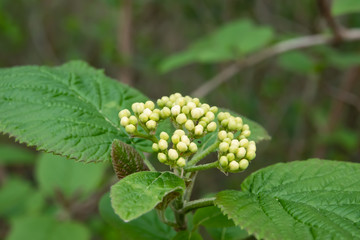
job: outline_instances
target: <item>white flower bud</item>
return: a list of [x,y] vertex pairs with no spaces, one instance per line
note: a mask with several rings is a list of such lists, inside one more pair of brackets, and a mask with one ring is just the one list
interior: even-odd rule
[[186,104],[185,98],[181,97],[179,98],[175,101],[175,105],[176,104],[182,107]]
[[177,166],[182,167],[184,167],[186,164],[186,160],[184,158],[180,157],[177,161]]
[[187,118],[185,114],[183,113],[179,114],[176,118],[176,122],[181,125],[185,123],[187,120]]
[[202,125],[197,125],[196,127],[195,125],[194,134],[198,136],[199,136],[203,134],[203,129],[204,129]]
[[227,119],[222,120],[221,123],[221,127],[222,125],[225,129],[228,125],[229,121],[229,119],[225,118]]
[[199,121],[198,124],[199,125],[201,125],[204,129],[207,125],[207,122],[203,121]]
[[150,117],[151,113],[152,115],[152,110],[148,109],[150,108],[145,108],[142,114],[144,114],[148,117]]
[[243,130],[241,134],[243,136],[247,138],[248,137],[251,135],[251,131],[249,130]]
[[165,132],[164,131],[160,133],[160,138],[166,141],[169,139],[169,135]]
[[206,113],[205,117],[209,119],[209,121],[213,121],[215,118],[215,114],[212,112],[210,111]]
[[122,117],[120,121],[120,124],[124,127],[126,127],[129,123],[130,122],[128,117],[124,116],[126,117]]
[[157,143],[153,143],[152,148],[152,149],[154,152],[158,152],[159,151],[159,147]]
[[[206,117],[203,117],[199,120],[205,122],[206,126],[210,121],[210,119]],[[204,127],[205,127],[205,126],[204,125]]]
[[232,146],[236,146],[238,148],[240,145],[239,140],[235,139],[232,140],[230,145]]
[[179,135],[180,138],[182,136],[186,134],[185,133],[183,130],[179,129],[177,130],[176,131],[175,129],[174,134]]
[[178,93],[174,93],[174,95],[176,99],[182,97],[182,94],[181,94],[177,92]]
[[209,110],[215,114],[218,112],[218,108],[215,106],[214,106],[209,109]]
[[161,99],[166,106],[167,102],[171,101],[170,100],[169,97],[165,96],[164,95]]
[[157,113],[153,112],[153,114],[152,112],[149,118],[152,120],[157,121],[161,120],[160,119],[160,115]]
[[162,153],[158,153],[158,157],[157,155],[159,161],[162,163],[163,163],[167,161],[167,158],[166,154]]
[[177,151],[174,149],[169,149],[168,153],[169,159],[174,161],[178,159],[179,156]]
[[195,127],[194,122],[191,120],[187,120],[185,124],[185,127],[188,131],[192,131]]
[[187,108],[188,107],[190,111],[194,109],[195,107],[196,109],[196,104],[193,102],[188,102],[187,104]]
[[188,149],[187,145],[183,142],[179,142],[176,146],[177,149],[181,152],[186,152]]
[[224,112],[220,112],[217,116],[219,122],[224,121],[222,120],[226,119],[226,116]]
[[247,151],[246,155],[246,159],[248,159],[250,161],[254,159],[256,157],[256,153],[253,151]]
[[183,106],[181,112],[185,114],[189,114],[190,112],[190,108],[187,106]]
[[187,146],[190,145],[190,140],[187,135],[183,135],[182,137],[181,135],[181,142],[184,142]]
[[207,131],[210,132],[214,132],[216,130],[217,126],[215,122],[212,122],[208,124],[207,127]]
[[190,152],[195,153],[198,149],[197,145],[193,142],[191,142],[189,146],[189,148]]
[[227,154],[227,158],[230,162],[231,161],[235,160],[235,155],[233,153],[229,153]]
[[161,111],[160,114],[161,118],[166,119],[164,118],[168,118],[171,114],[171,110],[167,107],[164,107]]
[[229,168],[231,171],[235,171],[239,170],[239,163],[235,161],[231,161],[229,164]]
[[204,113],[207,113],[209,111],[210,107],[208,104],[202,104],[201,107],[204,111]]
[[219,160],[220,165],[223,167],[229,166],[228,165],[228,160],[226,156],[221,156]]
[[240,169],[245,170],[249,165],[249,161],[245,159],[241,159],[243,160],[240,160],[239,165]]
[[154,102],[150,101],[146,101],[144,107],[150,109],[150,110],[154,110],[155,106]]
[[191,115],[193,119],[199,119],[204,114],[204,110],[200,108],[195,108],[191,110]]
[[136,111],[133,111],[139,114],[143,112],[145,108],[144,105],[144,103],[138,103],[136,106]]
[[235,118],[230,118],[228,124],[228,129],[231,131],[233,131],[237,129],[237,124],[235,120]]
[[157,105],[161,108],[163,108],[165,105],[164,101],[162,99],[158,99],[157,101]]
[[148,117],[146,114],[143,113],[139,115],[139,120],[144,123],[148,121],[149,118]]
[[120,119],[124,117],[129,117],[131,114],[129,110],[127,109],[123,109],[125,110],[121,110],[119,113],[119,117]]
[[155,121],[154,120],[150,120],[146,122],[146,127],[150,130],[154,130],[155,129],[157,125]]
[[230,138],[226,138],[222,141],[228,143],[230,146],[231,143],[231,139]]
[[250,129],[248,124],[244,124],[242,128],[243,131],[248,130]]
[[161,151],[163,151],[167,149],[168,147],[168,142],[166,140],[162,139],[160,139],[158,143],[158,146]]
[[246,149],[244,147],[240,147],[240,149],[239,147],[236,153],[236,157],[240,159],[244,157],[246,154]]
[[238,147],[233,145],[230,145],[229,150],[230,153],[236,153],[238,151]]
[[180,143],[179,142],[180,140],[180,136],[176,134],[174,134],[171,138],[171,139],[173,143],[174,144]]
[[176,105],[172,107],[171,109],[171,113],[174,117],[175,116],[179,115],[181,111],[181,107],[178,105]]
[[223,130],[222,130],[220,131],[219,131],[218,135],[218,139],[222,141],[226,138],[227,138],[227,132]]
[[249,142],[248,139],[241,139],[239,142],[239,143],[241,147],[245,147],[246,148],[247,147]]
[[193,98],[192,100],[196,105],[197,106],[201,105],[200,104],[200,100],[197,98]]
[[221,142],[219,145],[219,150],[222,152],[227,152],[229,148],[229,144],[226,142]]
[[129,119],[129,123],[132,123],[130,124],[136,125],[138,122],[137,118],[134,116],[130,116]]
[[234,134],[232,132],[228,132],[227,137],[231,139],[231,140],[234,139]]
[[131,134],[135,132],[136,131],[136,127],[134,125],[130,124],[126,126],[125,129],[127,133]]
[[140,103],[133,103],[131,107],[134,113],[137,113],[137,105]]

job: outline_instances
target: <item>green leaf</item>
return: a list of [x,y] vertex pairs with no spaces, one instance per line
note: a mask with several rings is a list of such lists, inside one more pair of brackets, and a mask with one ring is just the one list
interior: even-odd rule
[[360,187],[359,180],[360,164],[315,159],[277,164],[260,170],[254,173],[245,180],[241,186],[242,191],[224,191],[217,194],[215,204],[239,226],[246,229],[250,234],[254,234],[256,238],[275,239],[355,239],[360,236],[359,224],[360,220]]
[[193,219],[194,225],[200,226],[198,225],[200,225],[208,227],[220,227],[218,228],[226,227],[230,227],[235,226],[234,222],[233,221],[228,219],[228,217],[224,215],[218,207],[212,207],[207,207],[199,209],[195,212]]
[[121,232],[122,236],[126,236],[126,240],[152,240],[156,239],[161,240],[167,240],[172,238],[176,233],[172,228],[165,224],[161,222],[155,210],[149,212],[132,221],[127,223],[120,219],[118,215],[115,214],[113,209],[111,206],[111,200],[109,194],[105,194],[101,199],[99,205],[99,210],[100,214],[105,221],[110,224]]
[[116,139],[129,143],[144,142],[140,140],[132,142],[119,123],[118,113],[121,109],[130,107],[133,102],[148,100],[138,91],[105,76],[102,71],[95,69],[80,61],[74,61],[59,67],[42,67],[34,66],[16,67],[5,69],[0,69],[0,131],[15,136],[18,141],[26,143],[31,146],[37,146],[39,150],[44,150],[82,161],[106,161],[111,159],[110,153],[112,141]]
[[132,174],[133,173],[145,170],[145,169],[142,157],[140,155],[133,147],[118,140],[114,140],[113,144],[112,145],[112,161],[113,167],[119,179],[121,179],[128,175]]
[[293,51],[281,55],[278,59],[278,64],[283,68],[291,72],[297,73],[300,74],[309,74],[314,73],[315,69],[315,64],[314,60],[304,53],[299,51]]
[[334,0],[332,6],[332,14],[335,14],[333,15],[338,16],[350,13],[355,13],[360,12],[360,1],[356,0]]
[[38,216],[34,217],[25,217],[17,218],[13,221],[12,221],[10,233],[6,240],[22,240],[26,239],[47,240],[65,240],[63,239],[72,240],[86,240],[90,239],[90,234],[87,228],[81,224],[74,222],[70,221],[66,222],[59,222],[51,217],[47,216]]
[[205,228],[208,233],[209,233],[214,240],[240,240],[249,238],[249,237],[248,233],[244,230],[237,226],[232,226],[234,227],[218,228],[213,228],[207,227]]
[[36,154],[28,150],[12,145],[0,145],[0,165],[9,165],[26,164],[30,164],[34,163]]
[[124,178],[111,187],[111,198],[112,206],[116,214],[125,221],[130,221],[152,210],[156,205],[160,203],[165,196],[176,191],[182,194],[185,189],[185,184],[182,179],[170,172],[138,172]]
[[88,164],[80,162],[76,162],[66,158],[48,153],[42,153],[36,166],[36,177],[41,191],[49,196],[54,196],[58,190],[66,197],[70,199],[75,196],[79,197],[83,199],[87,198],[101,183],[106,165],[102,163],[94,163]]
[[195,42],[186,50],[169,57],[162,62],[160,69],[163,72],[167,72],[174,69],[194,62],[211,63],[242,58],[248,54],[258,50],[268,44],[273,39],[274,35],[272,29],[266,26],[256,26],[254,23],[247,19],[236,20],[221,27],[208,36]]
[[196,231],[180,231],[182,232],[178,232],[176,236],[173,238],[171,239],[174,240],[201,240],[203,239],[200,234]]

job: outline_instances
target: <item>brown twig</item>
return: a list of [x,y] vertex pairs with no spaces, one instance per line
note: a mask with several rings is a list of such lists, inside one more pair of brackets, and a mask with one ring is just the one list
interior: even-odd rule
[[[227,81],[236,74],[246,67],[253,66],[263,61],[271,58],[283,53],[298,49],[307,48],[320,45],[332,43],[334,37],[330,35],[316,34],[317,35],[306,36],[280,42],[239,61],[232,64],[226,68],[217,75],[211,79],[194,91],[192,93],[193,96],[200,97],[204,97],[212,91],[216,89],[219,85]],[[360,29],[351,29],[342,32],[343,40],[348,42],[351,41],[360,40]]]
[[331,5],[329,1],[330,0],[317,0],[318,6],[321,13],[325,19],[328,25],[332,31],[334,36],[334,43],[337,44],[343,41],[342,31],[343,31],[342,27],[331,14]]

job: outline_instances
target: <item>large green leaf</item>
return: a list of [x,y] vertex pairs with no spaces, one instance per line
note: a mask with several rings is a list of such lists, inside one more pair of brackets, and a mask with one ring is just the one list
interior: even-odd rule
[[76,162],[60,156],[54,155],[50,153],[42,153],[36,166],[36,177],[41,191],[49,196],[55,196],[56,191],[60,191],[66,197],[70,199],[75,196],[85,199],[87,197],[99,186],[103,178],[104,172],[106,166],[104,163],[88,164],[81,162]]
[[155,239],[160,240],[167,240],[172,238],[176,233],[172,228],[165,224],[161,222],[155,210],[149,212],[132,221],[127,223],[120,219],[118,215],[115,214],[113,209],[111,206],[111,202],[109,194],[105,194],[101,199],[99,205],[99,211],[104,220],[109,224],[110,224],[121,232],[121,239],[126,240],[151,240]]
[[67,222],[59,222],[49,216],[35,216],[31,217],[25,217],[17,218],[12,221],[11,227],[11,231],[6,240],[22,240],[26,239],[41,240],[65,240],[86,240],[90,239],[90,233],[86,227],[78,223],[69,221]]
[[111,198],[112,206],[116,214],[125,221],[130,221],[152,210],[155,206],[161,202],[164,197],[171,193],[177,192],[181,194],[185,189],[185,184],[182,179],[170,172],[138,172],[124,178],[111,187]]
[[0,69],[0,131],[15,136],[18,141],[26,143],[31,146],[36,146],[40,149],[83,161],[101,161],[110,160],[111,144],[114,139],[119,139],[124,142],[131,143],[124,130],[119,124],[118,113],[122,108],[129,108],[134,101],[146,101],[146,97],[137,91],[105,76],[102,71],[95,69],[80,61],[76,61],[57,67],[42,67],[34,66],[16,67],[5,69]]
[[332,6],[332,13],[337,16],[350,13],[355,13],[360,12],[360,1],[356,0],[334,0]]
[[241,186],[242,192],[230,190],[218,193],[216,199],[216,205],[237,224],[258,238],[273,239],[290,239],[294,240],[313,239],[359,239],[360,233],[360,164],[315,159],[277,164],[260,170],[254,173],[245,180]]
[[161,71],[166,72],[193,62],[201,62],[210,63],[241,58],[248,54],[257,50],[268,44],[272,40],[274,35],[272,29],[266,26],[256,26],[254,23],[247,19],[236,20],[221,27],[208,36],[195,42],[186,50],[169,57],[163,61],[160,67]]

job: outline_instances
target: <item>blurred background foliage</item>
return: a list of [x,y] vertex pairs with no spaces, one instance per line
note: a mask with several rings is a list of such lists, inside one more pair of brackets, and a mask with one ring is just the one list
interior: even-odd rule
[[[108,75],[139,89],[153,99],[176,92],[198,96],[210,104],[230,109],[246,116],[265,126],[273,140],[259,144],[257,158],[245,173],[226,176],[216,170],[200,174],[194,197],[229,188],[239,189],[240,182],[253,171],[272,164],[314,157],[359,162],[360,156],[360,0],[305,0],[299,1],[277,0],[170,1],[146,0],[99,0],[95,1],[41,0],[0,0],[0,67],[35,64],[40,65],[57,65],[73,59],[85,60],[95,67],[104,69]],[[78,163],[47,154],[41,154],[16,142],[8,136],[0,136],[0,238],[19,239],[35,239],[64,239],[64,231],[78,239],[129,239],[138,238],[132,225],[114,227],[100,217],[98,211],[98,201],[116,179],[109,164],[88,164]],[[165,239],[173,234],[164,229]],[[281,51],[290,45],[294,48]]]

